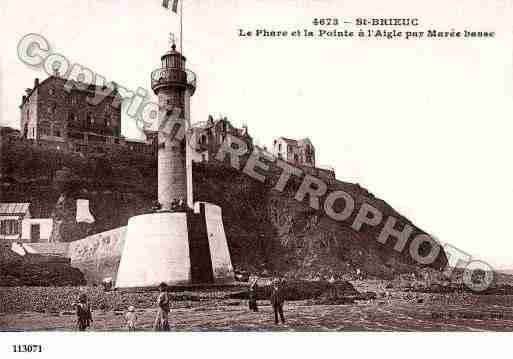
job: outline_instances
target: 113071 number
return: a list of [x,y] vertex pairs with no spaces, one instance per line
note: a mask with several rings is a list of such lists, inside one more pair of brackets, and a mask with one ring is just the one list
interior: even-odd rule
[[32,345],[23,345],[17,344],[19,345],[14,345],[12,346],[14,354],[15,353],[33,353],[42,352],[42,345],[30,344]]

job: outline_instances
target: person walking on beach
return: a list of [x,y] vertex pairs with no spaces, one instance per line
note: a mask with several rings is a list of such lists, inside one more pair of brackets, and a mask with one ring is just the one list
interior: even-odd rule
[[125,318],[127,322],[127,327],[128,331],[135,331],[136,329],[137,322],[138,318],[136,313],[135,312],[135,307],[133,306],[129,306],[128,310],[125,316]]
[[257,293],[258,287],[257,282],[258,278],[256,275],[253,279],[252,277],[251,283],[249,289],[249,299],[248,303],[249,305],[249,309],[255,312],[258,312],[257,297]]
[[284,299],[283,286],[284,282],[276,279],[272,284],[270,300],[273,307],[274,314],[275,320],[275,324],[279,324],[278,318],[278,314],[283,324],[285,321],[283,310]]
[[159,286],[160,293],[157,302],[158,310],[154,325],[154,331],[170,331],[169,321],[170,301],[169,295],[167,291],[167,284],[162,282]]
[[80,331],[84,331],[91,326],[91,322],[93,321],[91,312],[90,307],[87,300],[87,295],[83,292],[79,297],[79,301],[76,305],[77,322],[78,330]]

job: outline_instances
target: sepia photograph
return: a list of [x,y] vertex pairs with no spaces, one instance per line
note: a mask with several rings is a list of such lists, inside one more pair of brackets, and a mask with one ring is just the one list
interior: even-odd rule
[[[513,331],[513,244],[509,230],[513,174],[510,163],[513,150],[513,0],[474,1],[240,0],[1,0],[0,11],[0,352],[3,357],[37,357],[88,338],[82,355],[110,338],[126,348],[115,352],[130,356],[129,348],[143,343],[214,342],[201,349],[226,358],[266,345],[277,357],[285,345],[299,352],[290,356],[333,355],[337,349],[320,349],[307,355],[298,348],[317,337],[356,346],[347,355],[377,356],[392,334],[423,333],[396,356],[410,356],[427,342],[465,335],[466,342]],[[221,349],[240,340],[233,352]],[[56,359],[68,354],[53,352]]]

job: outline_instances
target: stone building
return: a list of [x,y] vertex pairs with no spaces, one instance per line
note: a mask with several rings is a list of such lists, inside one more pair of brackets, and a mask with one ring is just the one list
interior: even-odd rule
[[225,117],[216,120],[210,115],[208,119],[204,125],[196,127],[192,129],[193,132],[190,138],[194,151],[192,151],[193,161],[198,162],[210,161],[214,160],[220,148],[229,135],[241,139],[247,144],[249,152],[253,151],[253,140],[248,131],[247,126],[243,126],[243,128],[237,128]]
[[21,138],[32,140],[38,145],[65,151],[102,154],[125,149],[138,152],[151,153],[154,148],[137,140],[128,140],[121,136],[121,106],[122,98],[115,89],[71,82],[55,74],[40,82],[36,77],[33,88],[27,88],[20,107],[21,115],[20,122]]
[[287,138],[283,137],[279,137],[273,141],[273,154],[277,157],[295,165],[315,167],[315,149],[311,142],[308,138],[297,140]]
[[334,183],[336,180],[335,170],[329,166],[322,166],[316,165],[316,149],[308,138],[297,140],[283,137],[279,137],[273,141],[273,155],[280,159],[284,160],[301,169],[307,174],[317,177],[329,183]]

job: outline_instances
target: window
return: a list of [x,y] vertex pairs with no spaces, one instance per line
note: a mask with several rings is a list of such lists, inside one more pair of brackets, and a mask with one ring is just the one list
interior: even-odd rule
[[51,132],[50,128],[45,126],[41,126],[40,129],[40,134],[43,136],[51,136]]
[[52,88],[49,89],[49,94],[52,95],[54,95],[54,89]]
[[54,136],[57,137],[61,137],[61,133],[60,129],[54,129]]
[[294,161],[297,162],[298,160],[299,159],[297,154],[294,154]]
[[0,234],[5,235],[16,235],[20,233],[20,224],[17,220],[13,219],[7,219],[9,220],[4,220],[0,221]]
[[278,146],[278,150],[281,151],[282,150],[282,146],[281,142]]

